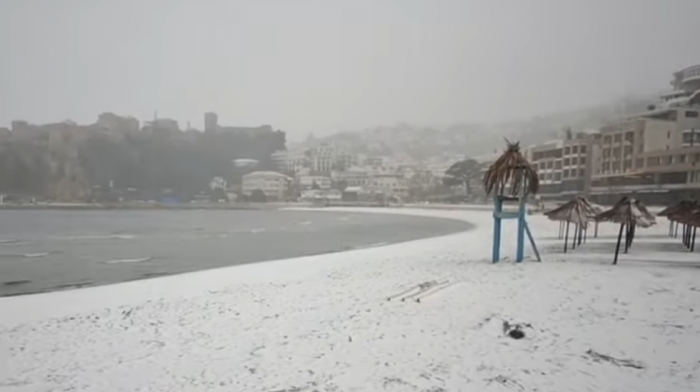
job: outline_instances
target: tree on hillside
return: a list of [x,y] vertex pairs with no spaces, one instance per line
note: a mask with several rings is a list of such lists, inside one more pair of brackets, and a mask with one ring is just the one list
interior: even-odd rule
[[481,174],[480,166],[478,162],[472,159],[465,159],[454,164],[445,172],[445,176],[443,179],[443,184],[447,186],[464,186],[467,195],[470,195],[472,190],[472,184],[479,181]]

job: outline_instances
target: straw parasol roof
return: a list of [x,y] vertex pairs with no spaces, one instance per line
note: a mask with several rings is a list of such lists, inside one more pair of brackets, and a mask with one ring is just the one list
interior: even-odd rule
[[640,200],[636,199],[634,203],[641,213],[646,220],[652,225],[656,224],[656,218],[654,214],[650,212],[646,205]]
[[642,202],[626,196],[625,196],[610,209],[598,214],[595,218],[596,221],[605,222],[610,222],[622,224],[639,226],[643,228],[647,228],[656,223],[655,218],[648,210]]
[[600,205],[589,201],[589,204],[595,209],[596,213],[596,215],[601,213],[605,211],[605,209],[604,207]]
[[599,212],[585,197],[577,197],[543,214],[551,220],[568,222],[580,225],[586,227],[589,221],[593,220]]
[[512,143],[506,139],[507,147],[495,162],[489,167],[484,176],[483,181],[487,196],[495,192],[498,195],[505,196],[506,188],[510,191],[510,196],[520,196],[522,190],[525,195],[536,194],[539,188],[539,179],[536,171],[522,154],[520,150],[519,142]]
[[670,220],[677,220],[682,219],[688,215],[691,215],[700,208],[700,204],[696,201],[684,200],[676,204],[668,207],[657,214],[660,216],[666,216]]
[[694,226],[700,226],[700,204],[696,201],[686,201],[682,202],[675,206],[676,208],[672,209],[665,214],[669,220],[676,221],[680,223],[687,224]]

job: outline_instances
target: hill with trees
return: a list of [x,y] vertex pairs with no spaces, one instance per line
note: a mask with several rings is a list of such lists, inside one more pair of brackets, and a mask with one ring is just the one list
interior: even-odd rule
[[237,159],[253,159],[258,161],[257,170],[273,169],[272,152],[285,149],[285,134],[270,127],[244,128],[218,132],[183,131],[149,126],[142,129],[106,129],[96,124],[84,126],[69,122],[37,126],[28,125],[22,130],[10,132],[6,130],[0,137],[0,193],[68,201],[84,200],[95,194],[94,189],[124,192],[129,189],[138,198],[158,198],[166,189],[170,196],[186,200],[208,189],[213,177],[222,177],[230,184],[238,183],[243,173],[235,168],[233,161]]
[[608,122],[643,112],[655,99],[651,97],[626,98],[604,105],[534,117],[530,119],[492,124],[462,123],[442,128],[404,124],[377,127],[356,132],[344,131],[323,138],[309,137],[302,145],[308,147],[325,142],[351,153],[360,153],[372,156],[407,156],[419,161],[446,154],[460,155],[473,157],[493,152],[502,145],[503,137],[520,141],[522,146],[540,143],[562,136],[564,128],[571,128],[575,131],[596,129]]

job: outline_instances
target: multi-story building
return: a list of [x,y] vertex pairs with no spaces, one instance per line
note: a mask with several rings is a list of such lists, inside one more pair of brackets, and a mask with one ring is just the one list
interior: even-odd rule
[[389,175],[385,174],[383,175],[379,175],[373,176],[368,179],[368,183],[363,187],[367,190],[378,193],[381,193],[387,196],[393,196],[401,198],[406,198],[408,195],[408,180],[401,175]]
[[696,166],[696,157],[700,158],[700,106],[685,106],[656,109],[632,118],[601,128],[599,143],[600,153],[597,169],[593,174],[591,194],[618,194],[622,192],[632,192],[644,194],[636,196],[655,203],[664,203],[693,189],[698,190],[700,185],[695,172],[700,170],[700,165]]
[[271,153],[271,160],[276,170],[283,173],[295,173],[292,171],[290,172],[288,169],[288,163],[290,152],[285,150],[279,150]]
[[564,144],[562,140],[556,140],[540,145],[528,147],[525,152],[528,159],[538,173],[540,184],[540,195],[544,198],[555,198],[559,196],[562,190],[562,178],[563,158]]
[[659,104],[651,106],[646,112],[605,125],[596,132],[579,133],[574,137],[570,134],[564,139],[533,146],[525,150],[528,159],[538,171],[540,182],[540,192],[543,198],[569,198],[575,194],[585,194],[602,203],[610,203],[616,201],[622,193],[634,193],[636,197],[651,203],[667,204],[675,199],[686,197],[700,192],[700,64],[675,72],[672,81],[673,91],[662,95]]
[[324,175],[328,176],[332,171],[343,171],[358,164],[358,159],[356,155],[350,154],[339,150],[328,144],[324,143],[321,145],[301,151],[277,152],[274,157],[280,169],[290,173],[297,173],[305,169],[316,175]]
[[335,165],[335,158],[336,152],[334,148],[327,144],[324,143],[319,146],[309,149],[306,153],[309,159],[310,169],[315,172],[322,173],[328,173],[332,171]]
[[625,120],[601,128],[599,143],[601,154],[597,159],[599,164],[593,175],[591,193],[603,202],[608,202],[621,193],[635,193],[637,198],[641,198],[650,203],[668,203],[676,199],[689,196],[700,191],[700,63],[674,73],[671,83],[673,90],[662,95],[659,104],[651,107],[649,111]]
[[568,138],[563,141],[561,184],[561,194],[568,197],[579,194],[589,195],[591,186],[591,175],[597,168],[596,164],[600,149],[598,147],[597,138],[598,134],[590,132],[582,132],[569,139]]
[[250,196],[254,190],[260,190],[265,193],[266,197],[275,200],[283,200],[291,182],[291,178],[283,174],[270,171],[257,171],[242,176],[242,193],[245,195]]
[[303,189],[330,189],[332,184],[330,177],[315,175],[303,175],[298,177],[299,186]]
[[345,170],[351,167],[355,166],[359,163],[357,155],[343,152],[337,152],[335,156],[334,163],[335,161],[334,169],[339,170]]
[[700,90],[700,64],[696,64],[674,73],[671,83],[673,90],[671,93],[676,99],[684,97],[687,97],[689,101],[679,103],[683,105],[691,105],[700,103],[700,102],[690,102],[691,99],[698,97],[698,93]]
[[358,167],[352,167],[344,171],[333,171],[332,176],[333,181],[340,182],[345,182],[349,186],[355,187],[357,186],[362,187],[367,186],[369,182],[371,177],[370,172],[364,168]]
[[103,128],[110,133],[128,133],[132,134],[140,131],[140,126],[139,122],[136,118],[129,116],[121,116],[108,112],[98,115],[97,125]]

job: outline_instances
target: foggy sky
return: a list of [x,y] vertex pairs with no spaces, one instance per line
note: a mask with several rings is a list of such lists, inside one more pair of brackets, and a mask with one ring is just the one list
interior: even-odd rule
[[217,111],[223,125],[270,125],[288,132],[291,139],[299,139],[311,131],[319,134],[400,122],[443,125],[451,123],[508,120],[595,104],[630,94],[657,92],[668,88],[672,71],[700,62],[699,0],[348,0],[342,1],[133,0],[20,0],[0,1],[0,127],[16,118],[38,123],[72,119],[81,123],[93,122],[102,111],[133,115],[143,121],[152,118],[154,112],[201,128],[204,111]]

